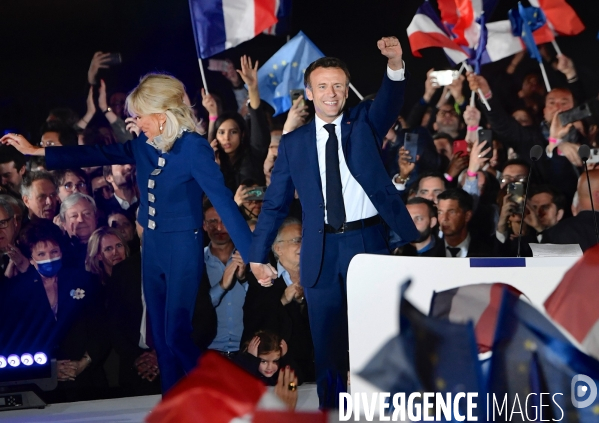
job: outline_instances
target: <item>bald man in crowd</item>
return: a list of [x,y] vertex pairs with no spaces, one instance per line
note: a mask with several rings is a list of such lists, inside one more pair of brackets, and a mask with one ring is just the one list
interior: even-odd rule
[[[586,174],[584,173],[578,178],[577,192],[578,202],[572,205],[572,210],[574,217],[567,219],[561,221],[556,225],[544,232],[543,242],[557,244],[579,244],[583,252],[598,243],[595,230],[595,226]],[[589,175],[593,202],[595,206],[599,205],[599,169],[589,171]],[[598,219],[597,211],[595,213]]]

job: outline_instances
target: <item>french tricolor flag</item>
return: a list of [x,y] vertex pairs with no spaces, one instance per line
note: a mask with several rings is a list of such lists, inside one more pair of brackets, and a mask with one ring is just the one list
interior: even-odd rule
[[189,0],[193,28],[199,57],[203,59],[210,57],[251,39],[273,25],[277,22],[277,0]]

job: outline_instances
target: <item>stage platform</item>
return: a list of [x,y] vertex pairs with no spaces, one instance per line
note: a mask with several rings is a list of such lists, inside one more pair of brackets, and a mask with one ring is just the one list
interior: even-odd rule
[[[0,422],[5,423],[138,423],[143,422],[145,417],[160,400],[160,394],[150,396],[131,397],[114,399],[57,404],[52,404],[43,409],[16,410],[0,412]],[[304,411],[314,411],[318,409],[318,400],[315,384],[305,384],[297,388],[299,392],[297,410]]]

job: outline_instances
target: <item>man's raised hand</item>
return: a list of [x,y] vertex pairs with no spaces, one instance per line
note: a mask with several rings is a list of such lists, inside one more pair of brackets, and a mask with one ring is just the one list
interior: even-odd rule
[[402,49],[398,39],[395,37],[383,37],[377,42],[377,46],[380,50],[382,55],[388,58],[388,66],[393,70],[398,70],[403,67],[402,54]]

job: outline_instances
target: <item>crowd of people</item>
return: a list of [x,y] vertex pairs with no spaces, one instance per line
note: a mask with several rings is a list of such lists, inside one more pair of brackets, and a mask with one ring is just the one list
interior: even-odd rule
[[[553,89],[547,92],[542,79],[520,55],[515,56],[504,73],[488,79],[478,74],[461,75],[446,87],[439,86],[432,72],[428,72],[422,97],[415,105],[406,105],[382,140],[379,154],[388,182],[379,189],[394,189],[401,195],[419,236],[410,240],[385,225],[386,244],[394,255],[438,257],[516,257],[521,236],[521,255],[532,256],[531,243],[579,244],[584,251],[596,243],[591,201],[599,204],[599,170],[589,163],[588,183],[578,151],[582,144],[595,149],[599,115],[563,124],[559,115],[597,96],[586,88],[572,60],[560,54],[549,74]],[[155,342],[171,347],[169,339],[154,339],[151,325],[169,325],[150,314],[142,288],[142,243],[158,260],[176,260],[168,250],[186,249],[185,245],[144,245],[144,232],[162,224],[159,215],[179,208],[183,199],[168,195],[169,203],[153,208],[154,194],[140,191],[136,163],[49,170],[44,157],[26,156],[7,143],[0,146],[0,322],[0,354],[47,351],[58,360],[58,389],[45,394],[51,402],[161,393],[161,366]],[[299,383],[316,381],[321,327],[308,303],[322,301],[313,282],[299,279],[313,276],[299,266],[306,253],[301,241],[313,235],[312,227],[306,228],[306,188],[293,180],[287,206],[276,211],[274,241],[269,246],[269,267],[274,272],[272,284],[264,284],[264,274],[251,271],[245,245],[236,245],[224,221],[232,222],[219,198],[197,198],[194,203],[203,219],[202,227],[194,227],[197,239],[204,239],[201,283],[186,298],[191,306],[192,342],[197,351],[214,350],[236,362],[267,384],[276,385],[281,367],[292,366]],[[315,88],[308,85],[310,103],[299,97],[284,117],[272,117],[272,109],[260,99],[257,76],[258,64],[243,56],[238,71],[225,74],[238,101],[237,110],[224,110],[217,94],[201,92],[201,104],[193,105],[196,128],[186,128],[202,134],[211,146],[225,186],[251,231],[260,222],[265,196],[271,183],[282,196],[283,165],[275,166],[280,153],[293,173],[299,169],[288,163],[292,150],[279,151],[280,140],[315,119],[314,108],[327,107]],[[82,118],[70,109],[52,109],[38,134],[28,141],[49,151],[67,146],[127,146],[146,131],[144,120],[128,114],[123,93],[113,93],[97,75],[110,56],[96,52],[89,68],[87,110]],[[333,213],[327,204],[326,233],[339,233],[332,221]],[[542,158],[532,163],[529,151],[536,144],[543,148]],[[492,139],[479,141],[479,129],[491,129]],[[471,91],[483,95],[490,108],[471,96]],[[417,150],[403,145],[406,139],[417,139]],[[137,216],[143,196],[148,196],[142,216]],[[363,102],[380,105],[382,94]],[[144,279],[152,268],[145,254]],[[167,309],[165,320],[173,317],[180,309]],[[341,223],[350,221],[351,210],[346,210]],[[172,145],[153,145],[167,153]],[[155,176],[164,170],[159,158]],[[306,174],[308,179],[310,157],[306,154]],[[309,147],[294,146],[293,154]],[[389,78],[398,70],[388,66]],[[328,181],[321,188],[326,199]],[[380,160],[365,154],[362,160]],[[182,101],[191,108],[187,94]],[[275,213],[270,205],[264,215]],[[266,230],[262,222],[258,237]],[[189,271],[183,264],[180,273]]]

